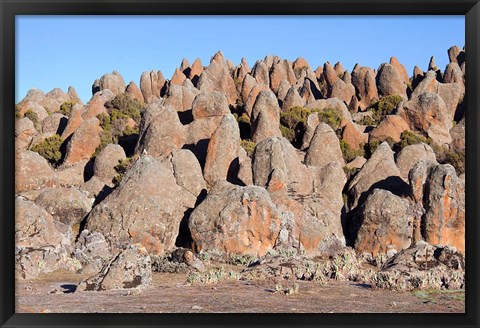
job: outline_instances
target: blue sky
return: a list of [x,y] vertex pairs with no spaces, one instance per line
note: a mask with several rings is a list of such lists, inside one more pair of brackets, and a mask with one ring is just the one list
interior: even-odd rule
[[426,71],[431,55],[435,56],[437,65],[443,69],[448,63],[447,49],[453,45],[464,46],[465,34],[464,16],[16,16],[16,101],[21,100],[29,89],[38,88],[46,93],[57,86],[65,91],[72,85],[85,103],[90,99],[92,82],[104,74],[116,70],[120,72],[126,83],[133,80],[138,86],[141,72],[159,68],[168,80],[185,56],[191,63],[198,57],[207,65],[212,55],[219,50],[237,65],[244,56],[252,68],[255,61],[263,58],[268,54],[275,54],[292,61],[299,57],[304,57],[314,69],[328,60],[333,64],[340,61],[350,72],[356,63],[375,68],[395,55],[411,75],[415,64]]

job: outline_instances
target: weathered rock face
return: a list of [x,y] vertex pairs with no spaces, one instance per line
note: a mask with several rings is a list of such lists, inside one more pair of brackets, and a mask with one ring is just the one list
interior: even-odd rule
[[402,96],[405,99],[407,99],[406,86],[401,75],[395,67],[389,64],[383,64],[379,67],[376,79],[379,96],[396,95]]
[[72,108],[66,125],[61,135],[62,139],[66,139],[73,134],[74,131],[82,124],[83,120],[82,116],[85,112],[85,108],[79,104],[75,104]]
[[464,80],[463,73],[460,67],[457,62],[453,62],[449,64],[448,64],[445,70],[445,72],[443,78],[443,82],[446,83],[457,83],[464,84]]
[[464,181],[458,178],[453,167],[447,164],[443,165],[438,165],[432,169],[424,185],[424,204],[426,211],[424,219],[424,236],[426,241],[431,244],[437,244],[454,246],[461,252],[465,253],[465,185]]
[[42,121],[42,132],[45,133],[50,133],[57,134],[61,135],[66,127],[68,119],[67,117],[59,113],[53,113],[53,114],[49,116]]
[[391,57],[390,60],[390,65],[391,65],[397,70],[400,75],[402,79],[405,83],[409,83],[410,81],[410,79],[405,67],[400,63],[396,57]]
[[204,69],[201,61],[200,58],[196,58],[191,67],[191,69],[188,77],[195,85]]
[[254,155],[252,167],[253,169],[253,177],[255,185],[267,188],[267,190],[272,191],[282,189],[286,189],[305,194],[311,192],[313,188],[313,178],[311,172],[303,165],[298,157],[294,148],[286,138],[273,137],[264,140],[257,144]]
[[37,130],[36,130],[32,121],[26,117],[20,119],[15,122],[15,148],[18,152],[18,150],[25,150],[29,147],[32,142],[34,136],[38,134]]
[[193,240],[203,250],[216,250],[221,252],[230,253],[252,254],[258,256],[262,256],[275,246],[281,226],[281,217],[266,190],[262,188],[253,186],[243,187],[235,186],[227,182],[219,181],[210,192],[207,197],[193,212],[190,217],[189,225]]
[[369,133],[364,132],[365,128],[366,127],[349,121],[345,126],[342,132],[342,136],[344,141],[349,144],[351,148],[355,150],[360,148],[368,142]]
[[53,171],[47,160],[35,152],[24,150],[24,151],[15,151],[15,192],[17,193],[28,190],[41,189],[47,187],[52,187],[55,183],[53,175]]
[[194,196],[178,185],[174,175],[172,166],[169,161],[160,161],[150,156],[142,156],[125,174],[119,186],[102,202],[95,207],[88,217],[86,228],[93,232],[99,232],[103,234],[109,244],[113,248],[125,243],[138,242],[145,246],[149,253],[160,255],[174,247],[178,232],[179,225],[188,207],[193,207],[196,200]]
[[150,287],[152,283],[151,259],[144,247],[140,245],[130,245],[124,250],[114,255],[108,264],[106,264],[99,273],[81,282],[76,290],[81,291],[95,291],[119,289],[130,289],[134,288],[139,289]]
[[151,115],[145,116],[141,125],[140,136],[136,149],[137,154],[146,151],[150,155],[157,157],[168,156],[172,151],[180,149],[186,142],[185,128],[180,121],[176,110],[170,106],[164,106],[159,102],[153,102],[147,108],[147,112],[151,111]]
[[319,117],[317,113],[313,113],[308,116],[308,117],[306,121],[306,127],[303,138],[302,143],[301,149],[304,150],[308,148],[315,132],[316,128],[320,123],[320,121]]
[[400,172],[394,161],[393,152],[387,143],[383,142],[376,150],[358,173],[350,183],[348,190],[350,208],[353,208],[362,203],[371,191],[376,188],[388,190],[397,195],[408,192],[408,185],[406,185],[400,177]]
[[257,61],[254,66],[252,71],[252,75],[256,80],[259,84],[261,84],[265,86],[270,86],[269,69],[265,63],[261,61]]
[[359,106],[363,109],[367,108],[374,100],[379,98],[375,78],[375,74],[371,68],[367,67],[363,67],[357,63],[352,72],[352,84],[354,85],[359,101]]
[[401,198],[386,190],[374,189],[362,206],[358,218],[360,225],[355,242],[355,249],[360,252],[370,253],[374,256],[381,254],[394,253],[410,246],[413,234],[413,212],[410,208],[408,200]]
[[185,80],[184,85],[170,85],[167,94],[165,95],[165,99],[164,106],[172,106],[178,112],[184,112],[188,111],[192,108],[192,104],[194,99],[200,92],[191,84],[190,80]]
[[94,175],[107,184],[111,184],[113,178],[119,173],[115,170],[115,166],[119,164],[121,161],[126,159],[125,152],[121,146],[116,144],[109,144],[96,156],[94,164]]
[[68,256],[68,249],[71,243],[72,235],[69,227],[53,219],[51,215],[33,202],[21,197],[16,197],[15,202],[15,212],[16,266],[17,277],[25,279],[35,278],[38,275],[54,271],[58,269],[64,269],[73,271],[79,268],[79,263],[71,260]]
[[191,151],[184,149],[177,151],[172,154],[172,164],[175,178],[178,185],[186,190],[196,197],[200,195],[202,191],[206,189],[206,185],[205,181],[202,176],[202,170],[200,165],[197,159]]
[[107,242],[102,234],[97,232],[96,233],[92,233],[85,228],[79,235],[73,251],[71,255],[83,265],[81,272],[85,274],[96,274],[107,264],[112,256]]
[[456,149],[460,151],[465,150],[465,118],[463,118],[450,130],[450,134],[452,138],[452,141],[451,146],[455,149]]
[[202,118],[220,116],[226,115],[230,113],[226,96],[220,92],[214,92],[212,93],[201,93],[195,97],[193,101],[192,108],[192,113],[194,120]]
[[165,85],[166,81],[161,71],[153,70],[150,72],[143,72],[140,79],[140,88],[145,102],[149,103],[155,100],[157,100],[163,95],[162,91]]
[[399,152],[396,159],[396,164],[400,170],[401,176],[405,181],[408,181],[408,176],[409,172],[415,165],[415,164],[421,160],[427,160],[431,161],[436,162],[436,157],[434,151],[429,145],[422,143],[411,145],[406,147]]
[[253,107],[251,119],[252,125],[251,127],[252,131],[252,140],[257,143],[267,138],[274,137],[280,137],[281,133],[279,128],[280,124],[280,109],[278,105],[277,99],[272,91],[266,90],[259,93]]
[[290,87],[283,101],[282,108],[284,111],[289,109],[293,107],[303,107],[306,103],[305,101],[300,95],[295,87]]
[[80,126],[73,134],[71,139],[68,143],[66,149],[66,153],[64,163],[68,165],[74,164],[81,161],[85,160],[89,160],[94,153],[96,149],[100,144],[100,133],[102,130],[100,126],[100,122],[97,118],[93,118],[83,122]]
[[349,103],[352,98],[355,94],[355,90],[354,86],[350,83],[346,83],[342,80],[338,79],[333,85],[331,90],[330,95],[333,98],[337,98],[347,103]]
[[132,97],[140,102],[144,102],[144,98],[142,93],[141,91],[134,81],[132,81],[127,85],[126,89],[126,93],[132,96]]
[[170,81],[170,86],[175,85],[182,85],[186,78],[185,74],[181,71],[179,69],[175,69],[175,71]]
[[380,124],[371,131],[370,136],[370,140],[385,141],[388,137],[392,138],[395,142],[399,142],[401,139],[401,133],[407,130],[410,131],[410,128],[407,122],[401,117],[397,115],[387,115],[380,123]]
[[306,155],[305,160],[305,165],[316,166],[323,166],[333,161],[338,163],[341,167],[345,165],[339,141],[333,129],[327,124],[322,122],[317,126]]
[[249,95],[253,87],[254,87],[258,84],[255,78],[253,77],[249,74],[246,74],[244,78],[242,84],[242,86],[240,92],[240,98],[245,105],[246,103]]
[[107,89],[111,91],[116,95],[121,94],[125,92],[126,86],[122,76],[116,71],[114,71],[110,74],[106,74],[102,76],[99,80],[95,81],[92,87],[92,95],[99,91]]
[[410,101],[404,103],[403,110],[398,114],[403,117],[412,129],[423,131],[436,142],[440,144],[452,142],[449,130],[452,126],[452,116],[448,115],[445,103],[441,97],[438,94],[426,92],[417,97],[413,97]]
[[204,170],[204,176],[205,180],[209,186],[213,186],[217,180],[226,180],[229,178],[229,174],[235,176],[238,171],[238,158],[236,164],[234,161],[238,156],[238,150],[240,146],[240,136],[238,124],[232,114],[227,114],[222,120],[220,124],[213,134],[209,142],[208,147]]
[[205,68],[203,72],[200,76],[198,84],[198,90],[205,92],[209,92],[218,91],[224,93],[227,97],[228,101],[230,105],[235,105],[237,94],[236,87],[226,62],[221,52],[220,55],[213,57],[209,65]]
[[289,61],[285,60],[281,60],[283,61],[275,62],[272,66],[270,77],[270,87],[273,92],[277,92],[279,84],[282,80],[286,80],[292,85],[296,84],[296,79],[295,74],[293,70],[292,65]]
[[36,198],[35,203],[43,208],[56,220],[68,225],[79,224],[90,211],[92,208],[94,202],[94,198],[89,198],[87,194],[75,188],[53,188],[55,189],[50,189],[43,192]]
[[247,100],[245,104],[245,111],[247,115],[251,118],[252,116],[253,108],[258,96],[261,91],[265,90],[269,91],[270,90],[267,86],[260,84],[256,84],[258,85],[253,86],[248,96]]

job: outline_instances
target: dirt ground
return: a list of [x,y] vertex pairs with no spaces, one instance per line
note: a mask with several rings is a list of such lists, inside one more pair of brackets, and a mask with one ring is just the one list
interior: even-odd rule
[[290,295],[274,291],[279,282],[286,288],[294,282],[284,281],[229,281],[212,284],[187,284],[187,274],[153,273],[153,286],[139,293],[124,290],[93,292],[74,292],[77,284],[84,278],[80,275],[67,272],[56,272],[31,280],[18,280],[16,287],[16,313],[168,313],[172,312],[191,313],[239,312],[254,313],[426,313],[461,313],[465,311],[464,291],[428,291],[398,292],[374,289],[367,285],[362,285],[349,282],[330,281],[325,286],[317,282],[298,281],[298,293]]

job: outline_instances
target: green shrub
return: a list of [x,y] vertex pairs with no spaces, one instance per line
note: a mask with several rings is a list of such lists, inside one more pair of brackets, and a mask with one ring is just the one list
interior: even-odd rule
[[[357,172],[361,170],[358,168],[350,168],[346,166],[344,166],[343,169],[346,175],[347,179],[347,181],[357,173]],[[343,194],[343,199],[345,204],[349,203],[347,198],[348,198],[346,194]]]
[[373,111],[373,119],[378,123],[382,121],[385,116],[389,115],[392,111],[403,99],[401,96],[395,95],[391,95],[380,98],[381,99],[369,107],[369,110]]
[[283,125],[280,125],[280,130],[281,132],[283,137],[287,139],[292,143],[295,141],[295,132],[294,130],[287,127]]
[[376,140],[371,140],[373,141],[369,141],[369,143],[365,145],[365,154],[367,155],[367,159],[368,157],[369,159],[376,150],[380,144],[380,142]]
[[124,175],[133,165],[139,157],[138,155],[134,155],[134,156],[119,161],[119,162],[114,168],[117,172],[118,174],[113,178],[113,182],[115,185],[119,185]]
[[253,154],[256,146],[256,143],[248,139],[246,140],[242,140],[241,139],[240,144],[244,149],[247,153],[249,157],[252,157]]
[[[108,114],[103,113],[98,115],[97,117],[100,121],[100,126],[102,127],[103,131],[101,135],[101,143],[97,148],[93,156],[96,156],[104,147],[110,143],[118,143],[120,138],[131,135],[138,134],[138,129],[143,111],[144,104],[127,94],[116,95],[116,97],[104,105],[107,106]],[[127,126],[128,119],[133,119],[136,123],[138,127],[134,128]]]
[[344,159],[348,163],[355,159],[357,157],[362,156],[362,158],[365,154],[364,147],[364,145],[362,145],[356,150],[351,147],[346,141],[342,140],[340,140],[340,145]]
[[369,116],[365,115],[362,119],[357,122],[357,123],[361,125],[371,126],[375,126],[378,124]]
[[448,149],[448,148],[439,145],[435,143],[432,143],[431,146],[436,156],[437,161],[441,164],[449,164],[453,166],[456,170],[458,175],[465,173],[465,150]]
[[400,140],[401,138],[400,145],[401,149],[405,148],[407,146],[417,144],[422,142],[426,144],[432,144],[432,141],[433,142],[431,138],[426,138],[414,132],[406,130],[401,133]]
[[38,115],[30,109],[25,112],[24,117],[26,117],[32,121],[36,129],[38,129],[39,122]]
[[341,113],[338,109],[334,108],[325,108],[325,109],[318,112],[318,116],[321,122],[323,122],[329,125],[334,131],[338,131],[340,128],[342,117]]
[[70,113],[71,110],[74,104],[73,102],[64,102],[60,107],[60,112],[64,115],[68,117],[69,117]]
[[140,122],[144,106],[144,104],[128,94],[120,94],[110,101],[105,104],[109,112],[112,121],[122,118],[130,118],[134,120],[138,125]]
[[19,119],[23,117],[22,116],[20,112],[21,109],[19,105],[16,105],[15,108],[15,119]]
[[36,152],[53,164],[57,164],[62,158],[62,154],[60,150],[63,140],[59,135],[56,134],[51,137],[47,138],[42,142],[33,146],[31,150]]

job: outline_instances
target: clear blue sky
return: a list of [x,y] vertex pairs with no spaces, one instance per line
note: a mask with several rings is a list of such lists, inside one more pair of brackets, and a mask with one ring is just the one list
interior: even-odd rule
[[448,62],[447,49],[453,45],[464,46],[465,34],[464,16],[17,16],[16,25],[16,101],[21,100],[29,89],[38,88],[46,93],[57,86],[65,91],[71,84],[85,103],[90,99],[92,82],[104,74],[118,69],[127,84],[132,80],[138,84],[142,72],[159,68],[168,80],[185,56],[191,64],[198,56],[206,66],[212,55],[219,50],[237,65],[244,56],[252,68],[255,61],[263,58],[268,54],[275,54],[292,61],[299,57],[304,57],[314,69],[328,60],[333,64],[340,61],[350,72],[357,62],[364,66],[377,67],[394,55],[405,65],[411,76],[415,64],[426,71],[431,55],[435,56],[437,65],[444,69]]

